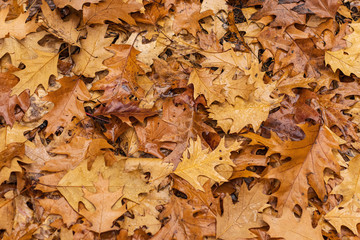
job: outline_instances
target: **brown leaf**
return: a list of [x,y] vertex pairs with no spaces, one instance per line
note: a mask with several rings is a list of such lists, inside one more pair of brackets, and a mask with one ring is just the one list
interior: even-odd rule
[[74,55],[73,57],[75,64],[74,68],[72,70],[75,74],[80,75],[87,77],[95,77],[95,73],[102,70],[107,69],[102,64],[104,60],[111,57],[113,55],[104,48],[107,47],[111,44],[112,38],[104,38],[108,25],[96,25],[95,27],[91,27],[87,26],[87,39],[80,39],[81,48],[79,54]]
[[54,35],[62,39],[66,42],[72,45],[75,45],[80,46],[79,44],[79,40],[80,32],[76,30],[77,25],[79,24],[80,18],[75,15],[72,15],[67,21],[63,21],[58,11],[57,10],[51,11],[51,10],[47,3],[43,0],[42,7],[41,6],[42,14],[43,12],[45,18],[43,19],[45,20],[44,24],[48,29],[48,31],[52,32]]
[[[0,80],[1,84],[0,89],[0,116],[4,118],[6,124],[13,126],[15,120],[21,119],[23,115],[30,105],[29,91],[24,91],[17,96],[15,95],[11,96],[10,94],[11,90],[19,81],[17,77],[10,73],[0,73]],[[18,113],[15,112],[17,106],[22,110]]]
[[48,125],[46,129],[46,134],[49,135],[55,132],[60,126],[64,126],[71,122],[71,121],[75,116],[79,121],[86,117],[86,114],[83,106],[83,102],[89,100],[90,95],[83,81],[78,78],[79,77],[73,76],[75,77],[65,77],[59,80],[61,87],[59,90],[50,93],[42,99],[54,103],[54,107],[45,115],[43,119],[48,121]]
[[263,17],[268,15],[275,16],[275,20],[271,22],[270,26],[273,27],[283,27],[285,28],[295,23],[304,24],[306,15],[304,14],[298,14],[292,9],[298,5],[297,3],[290,1],[284,1],[284,4],[282,1],[272,0],[265,0],[262,4],[263,8],[258,11],[254,14],[252,15],[250,19],[254,20],[258,20]]
[[[191,239],[198,240],[203,239],[204,236],[215,236],[215,215],[207,206],[209,200],[208,196],[212,193],[208,184],[205,193],[203,194],[197,191],[195,194],[190,192],[183,192],[186,194],[194,194],[188,196],[195,196],[190,199],[184,199],[171,195],[170,203],[165,206],[165,210],[161,212],[159,217],[161,220],[170,219],[153,238],[157,240],[164,239]],[[189,188],[183,188],[178,185],[175,185],[178,189],[196,191]],[[181,184],[185,182],[177,182]]]
[[323,18],[333,18],[335,15],[339,6],[342,3],[337,0],[306,0],[305,3],[305,5],[303,7],[308,9],[311,12]]
[[122,189],[115,192],[109,192],[109,183],[108,179],[104,179],[100,174],[98,181],[94,184],[96,189],[96,193],[91,192],[85,189],[84,190],[84,197],[90,201],[93,205],[95,207],[95,211],[90,211],[84,208],[79,209],[79,213],[82,215],[92,223],[92,225],[89,229],[96,232],[100,233],[116,229],[112,227],[115,220],[123,214],[126,210],[122,208],[118,209],[112,209],[113,206],[122,195]]
[[[169,149],[174,151],[166,158],[177,165],[183,152],[186,148],[190,138],[194,138],[198,135],[203,138],[203,143],[211,146],[212,148],[216,146],[220,140],[220,138],[213,128],[203,122],[206,116],[199,112],[195,111],[193,106],[189,105],[192,102],[183,102],[185,101],[176,102],[176,99],[180,99],[181,96],[188,96],[185,94],[181,95],[174,99],[168,98],[163,104],[163,110],[162,117],[155,117],[148,119],[146,126],[135,126],[136,133],[137,133],[140,145],[140,149],[151,154],[158,157],[163,158],[164,154],[161,152],[161,148]],[[205,141],[203,133],[210,137],[211,141]]]
[[53,0],[54,4],[59,8],[63,8],[68,5],[73,7],[74,9],[78,10],[82,10],[82,6],[86,3],[97,3],[101,1],[102,0],[70,0],[72,1],[64,0]]
[[322,200],[327,193],[325,188],[324,179],[324,171],[326,167],[338,174],[340,169],[337,161],[332,153],[333,149],[339,149],[339,144],[331,131],[325,126],[314,125],[314,126],[301,125],[302,130],[305,132],[305,138],[300,141],[282,141],[276,134],[272,134],[270,139],[263,138],[253,133],[244,134],[244,136],[251,138],[254,141],[253,144],[262,144],[269,147],[268,156],[275,153],[281,153],[282,156],[291,157],[290,161],[283,163],[280,167],[272,168],[265,174],[264,178],[275,178],[281,180],[280,188],[272,195],[277,197],[277,208],[281,212],[284,207],[292,209],[297,204],[305,210],[308,203],[308,188],[311,186]]
[[46,213],[50,214],[54,214],[61,215],[64,222],[68,227],[76,222],[76,220],[80,217],[75,210],[71,208],[71,207],[65,199],[65,198],[62,197],[58,199],[40,199],[38,200],[40,204],[44,209]]
[[186,29],[188,32],[194,36],[196,36],[197,32],[201,30],[201,29],[200,25],[198,21],[202,19],[211,15],[212,14],[212,10],[208,10],[203,12],[200,12],[201,6],[200,1],[196,1],[189,3],[185,1],[181,1],[181,2],[176,4],[176,14],[174,19],[173,28],[173,29],[175,33],[179,33],[182,29]]
[[111,21],[115,23],[121,23],[120,19],[132,25],[136,24],[134,20],[130,15],[130,13],[139,11],[144,5],[135,0],[130,0],[126,2],[122,1],[105,0],[105,1],[98,3],[92,4],[83,8],[83,16],[85,24],[103,24],[107,20]]
[[106,106],[100,106],[95,112],[94,116],[101,115],[110,115],[118,117],[121,120],[131,126],[132,124],[130,117],[134,117],[135,118],[141,122],[144,122],[145,118],[148,117],[152,116],[157,114],[157,112],[148,109],[140,108],[137,103],[133,102],[125,104],[120,101],[116,99],[114,99],[107,103]]
[[143,96],[143,89],[139,87],[138,83],[136,81],[136,75],[143,72],[142,68],[139,66],[140,62],[136,60],[136,56],[140,53],[133,46],[129,45],[118,45],[114,44],[106,49],[116,54],[114,56],[104,61],[104,63],[109,69],[109,74],[103,79],[97,82],[93,85],[92,90],[105,90],[104,94],[101,98],[102,101],[106,102],[113,98],[121,98],[122,91],[124,91],[123,88],[130,88],[130,92],[131,92],[137,96]]

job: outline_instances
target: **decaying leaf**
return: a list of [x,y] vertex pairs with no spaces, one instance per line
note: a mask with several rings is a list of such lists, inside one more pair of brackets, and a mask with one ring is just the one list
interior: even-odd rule
[[358,191],[360,138],[360,66],[359,58],[360,6],[358,1],[316,0],[151,0],[9,0],[0,2],[0,165],[0,238],[5,240],[22,239],[142,239],[184,239],[188,240],[219,239],[356,239],[359,232],[360,195]]

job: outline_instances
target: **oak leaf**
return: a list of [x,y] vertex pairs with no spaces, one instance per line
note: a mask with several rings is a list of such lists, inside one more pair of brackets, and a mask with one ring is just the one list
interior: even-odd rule
[[164,205],[169,202],[170,197],[168,188],[164,189],[166,190],[158,191],[154,190],[152,191],[141,199],[138,204],[133,207],[128,207],[129,211],[132,213],[133,217],[125,217],[124,223],[120,225],[129,231],[127,232],[131,235],[134,234],[135,230],[140,227],[146,227],[146,232],[154,234],[160,230],[162,223],[158,219],[160,212],[156,208],[160,206]]
[[92,90],[103,90],[105,91],[101,99],[101,100],[106,102],[113,98],[117,98],[121,94],[123,85],[124,85],[130,88],[136,96],[142,95],[142,88],[140,88],[136,80],[136,76],[144,72],[140,65],[142,63],[135,59],[140,52],[130,45],[123,44],[119,45],[115,44],[107,48],[111,52],[116,54],[103,62],[108,67],[109,73],[106,77],[97,82],[93,85]]
[[316,82],[315,78],[312,78],[304,77],[304,74],[299,74],[295,76],[291,77],[288,76],[288,74],[283,74],[281,78],[278,80],[276,88],[279,93],[283,93],[293,97],[295,97],[295,94],[293,90],[295,88],[310,88],[309,83]]
[[10,234],[14,223],[15,211],[14,206],[12,202],[10,197],[12,197],[11,195],[7,197],[5,197],[0,199],[0,207],[1,205],[0,212],[2,218],[0,221],[0,229],[4,229],[8,234]]
[[124,168],[125,172],[130,172],[134,171],[139,170],[145,174],[145,173],[149,173],[148,180],[149,184],[153,186],[156,189],[161,182],[161,181],[171,173],[173,169],[173,164],[169,163],[165,163],[162,159],[154,158],[128,158],[126,161]]
[[49,32],[50,32],[54,35],[62,39],[66,42],[72,45],[80,46],[79,43],[79,38],[80,32],[76,30],[77,25],[78,25],[80,20],[76,15],[72,15],[68,21],[64,21],[61,17],[59,11],[58,13],[56,9],[53,11],[51,10],[47,3],[43,0],[41,9],[44,16],[44,23],[45,27],[47,27]]
[[31,33],[25,38],[21,40],[18,40],[14,38],[5,38],[1,44],[0,56],[3,57],[6,53],[10,55],[11,60],[12,64],[16,67],[25,60],[30,59],[36,59],[37,55],[36,51],[51,52],[55,53],[59,49],[55,48],[51,48],[46,46],[42,46],[37,43],[44,38],[49,34],[45,31],[40,31],[35,33]]
[[59,80],[60,85],[61,83],[61,88],[53,92],[49,92],[49,94],[42,99],[54,103],[54,107],[42,118],[48,121],[48,125],[46,131],[47,136],[56,131],[58,127],[67,125],[75,116],[78,120],[82,120],[86,115],[83,105],[83,101],[86,101],[90,99],[90,95],[83,81],[76,76],[72,77],[65,77]]
[[[16,76],[12,74],[7,72],[8,73],[0,73],[0,80],[1,84],[0,89],[0,116],[4,118],[6,124],[13,126],[15,120],[19,120],[22,118],[23,114],[28,108],[30,104],[30,99],[28,90],[23,92],[17,96],[10,96],[11,89],[17,84],[19,80]],[[21,112],[16,114],[15,111],[16,106],[20,106]]]
[[20,40],[26,37],[26,35],[32,32],[35,32],[38,25],[35,21],[35,18],[30,21],[26,22],[27,19],[29,15],[29,13],[23,13],[15,19],[14,20],[6,21],[6,18],[9,12],[10,7],[5,7],[7,8],[2,8],[0,11],[0,22],[2,23],[2,27],[0,31],[0,38],[4,38],[8,36],[9,35],[16,38]]
[[34,59],[28,59],[21,61],[26,65],[25,69],[13,73],[21,80],[12,88],[11,95],[18,95],[25,90],[28,89],[30,90],[30,94],[32,94],[40,84],[47,90],[49,78],[53,74],[56,78],[58,74],[57,69],[58,57],[58,53],[53,53],[38,51],[36,51],[38,57]]
[[243,149],[242,149],[240,153],[235,155],[233,161],[235,165],[234,170],[233,168],[233,173],[230,179],[234,179],[242,177],[260,177],[258,174],[252,171],[248,170],[248,167],[261,166],[266,166],[268,161],[267,162],[267,157],[263,155],[257,155],[256,153],[259,148],[255,146],[251,147],[252,146],[249,146]]
[[206,12],[208,10],[212,10],[214,14],[218,13],[219,11],[223,10],[227,11],[227,2],[224,0],[214,1],[208,0],[204,0],[201,4],[201,8],[200,12]]
[[235,105],[236,99],[238,97],[240,97],[244,99],[244,100],[248,100],[250,96],[255,90],[254,84],[250,83],[249,85],[249,78],[251,78],[236,67],[234,67],[230,69],[225,69],[219,76],[218,81],[223,87],[224,90],[222,94],[225,96],[226,101],[230,103],[231,104]]
[[113,148],[105,139],[101,138],[93,139],[89,139],[79,136],[75,136],[70,143],[61,144],[50,151],[51,153],[56,154],[62,156],[66,155],[66,157],[60,161],[55,159],[47,161],[42,169],[46,171],[54,172],[63,171],[69,170],[74,168],[83,161],[86,160],[88,163],[88,167],[91,166],[96,157],[105,153],[104,149],[111,149]]
[[[130,156],[137,152],[139,148],[139,142],[134,128],[129,128],[120,136],[119,134],[119,136],[121,140],[120,144],[120,148],[125,152],[126,156]],[[125,122],[124,124],[126,125]],[[113,141],[115,141],[114,139]]]
[[47,162],[57,162],[57,163],[61,162],[65,160],[65,157],[60,155],[53,156],[48,153],[45,146],[43,144],[38,134],[34,137],[34,142],[26,142],[25,147],[25,155],[30,159],[34,162],[33,163],[24,167],[29,175],[31,175],[34,179],[38,179],[38,174],[42,172],[42,169]]
[[268,233],[271,237],[275,238],[276,237],[280,237],[286,239],[297,239],[306,240],[310,239],[319,240],[323,239],[320,226],[313,228],[310,214],[307,209],[302,210],[302,215],[299,220],[290,209],[286,208],[283,213],[282,218],[277,218],[274,216],[267,214],[263,214],[264,221],[270,225],[270,229],[269,229]]
[[173,24],[173,29],[176,34],[180,32],[182,29],[186,29],[188,32],[194,36],[196,36],[196,33],[201,30],[201,29],[200,25],[198,21],[202,19],[211,15],[212,14],[212,10],[207,10],[203,12],[200,12],[201,8],[201,6],[200,1],[191,2],[191,3],[183,1],[181,2],[176,4],[176,13]]
[[239,52],[236,52],[231,48],[225,51],[221,52],[200,52],[207,58],[200,64],[204,67],[218,67],[229,70],[235,67],[240,69],[244,71],[245,70],[250,68],[251,62],[251,57],[249,53],[244,53],[240,54]]
[[213,83],[214,79],[217,77],[215,74],[211,74],[208,70],[204,69],[194,69],[191,73],[190,75],[188,84],[193,84],[194,88],[194,98],[198,97],[199,95],[203,94],[207,100],[207,104],[209,105],[215,101],[223,102],[225,99],[221,92],[224,86],[225,85],[221,85]]
[[85,24],[93,24],[97,23],[102,24],[107,20],[111,21],[115,23],[121,23],[120,19],[132,25],[136,25],[135,20],[131,17],[130,13],[139,11],[143,8],[143,4],[138,1],[134,0],[125,1],[123,0],[114,1],[112,0],[106,0],[99,3],[92,4],[83,8],[83,16]]
[[329,51],[325,52],[325,60],[326,64],[329,64],[334,72],[339,68],[344,74],[350,76],[353,72],[356,76],[360,76],[360,59],[357,53],[360,48],[360,44],[358,40],[360,36],[360,23],[353,23],[349,25],[353,28],[353,33],[345,37],[348,44],[348,47],[344,49],[336,51]]
[[[343,113],[344,111],[350,109],[346,104],[346,100],[336,102],[336,100],[332,100],[335,96],[332,94],[325,94],[323,95],[319,95],[317,101],[319,108],[322,113],[322,117],[326,125],[331,127],[336,126],[340,129],[344,137],[346,138],[349,136],[354,139],[358,139],[355,129],[354,123],[349,120],[349,116]],[[355,94],[358,95],[358,93]]]
[[68,227],[76,222],[76,220],[80,217],[78,213],[71,207],[65,199],[65,198],[62,197],[58,199],[47,199],[49,198],[44,199],[40,199],[38,200],[40,205],[44,208],[45,212],[49,214],[54,214],[61,215],[63,220],[63,221],[67,226]]
[[326,214],[324,218],[330,222],[335,228],[338,232],[341,232],[341,226],[345,226],[349,228],[354,234],[358,233],[357,225],[359,224],[360,212],[360,203],[358,198],[356,197],[355,197],[345,202],[341,202],[341,208],[340,206],[336,206],[336,207]]
[[64,0],[53,0],[54,4],[59,8],[64,8],[64,7],[69,5],[70,6],[77,10],[82,10],[83,5],[86,3],[97,3],[101,1],[102,0],[70,0],[72,1]]
[[204,190],[198,178],[200,176],[205,176],[219,183],[228,181],[227,179],[220,175],[215,169],[216,166],[221,165],[226,165],[235,166],[230,157],[230,153],[239,149],[240,147],[237,141],[227,148],[225,146],[225,141],[223,137],[215,150],[211,151],[208,149],[203,150],[200,137],[198,137],[196,141],[190,139],[189,147],[183,154],[182,161],[178,165],[174,173],[189,182],[196,189],[204,191]]
[[210,111],[209,117],[217,121],[217,125],[221,127],[225,132],[234,133],[240,132],[243,128],[250,124],[252,125],[255,131],[259,128],[262,122],[267,118],[272,106],[268,102],[254,101],[246,101],[241,98],[237,97],[235,99],[235,104],[233,105],[227,102],[219,104],[214,104],[210,106],[209,113]]
[[[132,168],[126,169],[126,164],[127,158],[116,157],[117,161],[110,166],[105,166],[104,156],[100,155],[95,160],[90,171],[87,166],[87,161],[84,161],[78,165],[75,169],[68,171],[64,177],[59,182],[57,188],[75,210],[78,210],[78,204],[81,200],[87,209],[91,211],[92,207],[91,204],[83,197],[83,193],[80,186],[86,187],[89,191],[93,190],[93,182],[97,180],[98,172],[102,174],[104,178],[109,179],[109,190],[113,192],[122,189],[122,195],[121,199],[126,199],[131,201],[137,203],[143,198],[139,195],[141,194],[147,193],[154,189],[157,182],[155,179],[149,184],[145,178],[145,172],[141,172],[141,168]],[[150,176],[157,178],[161,181],[165,176],[160,176],[156,174],[162,168],[166,174],[165,169],[170,169],[165,165],[161,165],[161,162],[156,161],[157,164],[154,163],[151,168],[145,168],[150,172]],[[121,201],[118,201],[116,206],[121,205]],[[151,175],[153,168],[155,172],[154,175]],[[119,174],[120,171],[123,174]]]
[[12,160],[16,158],[16,160],[17,158],[20,162],[22,158],[25,158],[25,147],[24,143],[12,143],[7,146],[6,149],[0,152],[1,158],[0,166],[0,170],[5,167],[10,168]]
[[284,68],[290,65],[294,66],[293,67],[294,74],[298,74],[307,73],[307,77],[320,77],[320,71],[325,68],[324,63],[324,51],[316,47],[313,39],[309,38],[310,39],[300,39],[294,40],[290,47],[289,51],[286,53],[280,53],[275,56],[275,58],[278,58],[274,67],[274,71]]
[[354,201],[359,201],[359,205],[360,203],[360,173],[359,169],[360,165],[360,155],[358,155],[352,159],[351,160],[347,169],[341,172],[341,175],[344,179],[341,184],[337,185],[332,191],[331,193],[334,194],[340,194],[344,197],[340,205],[341,206],[352,200],[350,199],[354,199]]
[[149,110],[151,109],[140,108],[136,102],[132,102],[125,104],[121,102],[121,101],[117,99],[113,99],[104,106],[103,105],[98,108],[95,112],[94,115],[116,116],[124,122],[131,126],[132,124],[130,117],[133,117],[137,119],[141,122],[144,122],[145,118],[148,117],[158,114],[157,113],[156,111]]
[[306,0],[305,3],[304,8],[306,8],[318,16],[324,18],[333,18],[335,15],[341,3],[337,0]]
[[265,0],[262,4],[263,7],[251,16],[250,20],[258,20],[263,17],[271,15],[276,17],[270,24],[271,27],[281,27],[285,28],[295,23],[304,24],[306,16],[305,14],[298,14],[292,9],[298,5],[298,2],[287,1],[283,2],[275,0]]
[[86,77],[95,77],[95,73],[102,70],[107,68],[102,64],[104,60],[111,57],[113,55],[108,51],[104,49],[112,43],[112,38],[104,38],[108,25],[103,25],[97,25],[93,28],[88,26],[86,27],[87,31],[87,39],[80,39],[81,48],[79,54],[74,55],[73,57],[75,64],[74,68],[71,70],[77,75],[82,75]]
[[[187,184],[182,181],[175,180],[175,188],[180,190],[187,196],[193,196],[188,199],[183,199],[171,194],[170,202],[165,206],[165,210],[160,213],[159,218],[160,220],[169,219],[169,220],[152,239],[156,240],[169,239],[189,239],[200,240],[207,236],[215,236],[215,216],[213,210],[218,208],[218,200],[213,197],[211,191],[209,182],[204,185],[206,191],[204,192],[196,190],[189,184],[182,186],[182,184]],[[209,209],[209,204],[212,205]]]
[[292,159],[278,167],[269,169],[263,178],[272,178],[279,179],[281,183],[279,189],[272,195],[277,197],[277,209],[281,211],[284,207],[293,208],[297,204],[305,210],[308,203],[308,188],[311,186],[322,200],[327,193],[325,188],[324,177],[324,169],[328,168],[339,174],[340,168],[334,154],[331,152],[335,149],[339,149],[339,145],[338,140],[332,132],[325,126],[313,125],[315,126],[299,125],[305,133],[305,138],[300,141],[282,141],[276,134],[272,134],[270,139],[264,138],[252,133],[247,133],[243,135],[253,140],[252,144],[261,144],[270,147],[267,156],[275,153],[279,153],[283,156],[288,157]]
[[[192,96],[193,92],[185,92],[173,99],[169,98],[163,104],[162,117],[154,117],[147,120],[146,126],[135,126],[135,130],[137,134],[140,144],[139,149],[149,153],[157,157],[161,158],[165,157],[176,166],[179,162],[180,158],[187,146],[190,138],[195,138],[197,135],[201,137],[204,145],[207,145],[213,148],[218,144],[220,138],[214,129],[202,121],[206,119],[206,115],[195,110],[193,104],[192,100],[183,101],[182,98],[187,99],[188,95]],[[161,152],[161,148],[172,150],[172,152],[167,157]],[[208,136],[210,139],[208,142],[204,136]]]
[[151,71],[149,65],[150,67],[153,63],[155,59],[158,59],[160,54],[163,53],[166,48],[166,45],[162,44],[161,41],[161,37],[156,35],[151,38],[150,41],[151,42],[145,41],[146,37],[140,38],[142,37],[138,37],[138,35],[139,34],[133,33],[126,42],[126,44],[132,45],[136,50],[140,52],[140,53],[136,55],[136,59],[143,64],[141,64],[141,67],[147,72]]
[[165,7],[160,4],[156,2],[151,3],[153,4],[147,4],[145,7],[145,13],[141,12],[139,13],[137,12],[132,14],[132,16],[136,21],[137,22],[146,24],[150,24],[154,26],[156,26],[157,22],[164,17],[168,15],[169,7]]
[[114,192],[109,192],[109,180],[103,178],[100,174],[98,181],[94,185],[96,189],[96,193],[91,192],[84,188],[84,197],[92,203],[95,207],[95,211],[90,211],[92,210],[82,208],[79,212],[82,215],[92,223],[92,225],[89,229],[96,232],[100,233],[116,229],[112,227],[113,225],[113,221],[122,215],[126,210],[123,208],[118,209],[114,209],[113,206],[122,195],[122,190],[120,189]]
[[250,191],[247,188],[246,184],[242,184],[239,191],[238,200],[234,205],[232,199],[228,194],[223,201],[224,207],[224,211],[222,215],[217,215],[217,234],[216,232],[217,238],[229,240],[243,238],[249,238],[256,236],[250,232],[248,228],[253,228],[260,227],[264,224],[261,223],[261,215],[257,213],[265,206],[267,202],[269,197],[262,193],[263,189],[263,185],[259,184],[255,185]]
[[15,143],[16,142],[22,143],[26,141],[27,139],[24,135],[24,133],[28,132],[34,128],[34,126],[21,123],[15,122],[12,127],[8,126],[1,128],[0,129],[0,151],[3,151],[6,147],[8,145],[11,143]]
[[25,147],[24,143],[10,143],[6,148],[6,149],[0,152],[0,184],[1,184],[5,181],[9,180],[10,176],[12,172],[24,172],[19,164],[19,162],[26,164],[33,162],[23,154],[25,154]]

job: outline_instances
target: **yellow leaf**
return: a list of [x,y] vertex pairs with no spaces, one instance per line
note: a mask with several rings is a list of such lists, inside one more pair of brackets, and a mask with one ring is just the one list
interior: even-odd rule
[[218,76],[210,73],[209,70],[205,69],[193,69],[193,70],[190,75],[189,79],[188,84],[193,84],[194,88],[194,98],[198,97],[199,95],[203,94],[207,101],[208,106],[209,105],[215,101],[223,102],[225,98],[224,97],[221,93],[222,89],[223,89],[224,85],[221,85],[213,83],[213,80]]
[[73,56],[75,64],[74,68],[72,70],[75,74],[80,75],[87,77],[95,77],[95,73],[102,70],[107,68],[102,64],[105,59],[110,58],[113,54],[103,48],[110,45],[112,41],[112,38],[104,38],[108,25],[103,25],[97,25],[92,28],[87,25],[87,38],[80,40],[81,45],[81,49],[79,54]]
[[290,209],[286,208],[281,218],[277,218],[274,216],[268,214],[264,214],[263,217],[264,221],[270,225],[270,230],[269,228],[268,234],[273,238],[278,238],[302,240],[323,240],[323,238],[320,225],[315,228],[312,227],[312,221],[310,213],[305,209],[302,211],[302,215],[300,219],[297,219],[294,214]]
[[327,51],[325,54],[325,60],[326,64],[329,64],[334,72],[339,69],[346,75],[350,76],[352,73],[359,77],[360,77],[360,55],[358,54],[360,49],[360,44],[359,40],[360,36],[360,23],[354,23],[349,25],[354,29],[353,33],[345,37],[346,40],[351,46],[344,49],[332,52],[333,51]]
[[20,78],[20,80],[18,84],[13,88],[11,94],[17,95],[24,91],[24,90],[29,89],[31,95],[35,91],[37,87],[41,84],[46,90],[48,87],[49,76],[54,75],[56,78],[58,74],[57,69],[58,53],[52,53],[40,51],[36,51],[38,57],[34,59],[23,60],[23,62],[26,66],[26,68],[13,74]]
[[6,22],[6,18],[9,12],[9,7],[0,10],[0,21],[1,25],[0,32],[0,38],[5,38],[8,34],[20,40],[26,37],[26,35],[30,33],[31,32],[35,32],[38,25],[39,24],[35,23],[35,19],[30,20],[32,21],[26,22],[26,20],[29,16],[29,12],[22,14],[17,18]]
[[236,97],[234,105],[230,104],[226,102],[219,104],[214,104],[210,106],[209,113],[210,111],[209,117],[217,121],[217,125],[221,127],[225,132],[234,133],[240,132],[242,128],[250,124],[252,125],[254,130],[257,131],[260,126],[262,122],[266,120],[270,111],[272,106],[268,103],[264,101],[247,101],[240,98]]
[[325,219],[329,221],[336,229],[340,234],[341,230],[341,226],[345,226],[349,228],[354,234],[358,233],[357,229],[357,225],[360,221],[360,205],[359,200],[358,198],[354,199],[354,198],[347,202],[346,202],[340,206],[338,206],[333,209],[325,215]]
[[344,205],[352,199],[356,199],[359,203],[360,204],[359,199],[360,201],[360,155],[357,155],[356,157],[352,159],[349,163],[348,169],[345,170],[341,172],[341,175],[344,179],[342,183],[341,184],[336,186],[331,193],[334,194],[339,194],[343,195],[343,200],[340,204],[340,206]]
[[215,170],[215,167],[222,164],[226,165],[235,166],[230,157],[230,153],[240,148],[239,144],[235,142],[228,148],[225,147],[225,141],[223,137],[220,142],[218,146],[213,152],[208,149],[202,149],[201,138],[198,136],[196,141],[190,140],[190,146],[183,154],[182,160],[177,167],[174,173],[187,181],[196,189],[204,191],[204,190],[198,179],[199,176],[205,176],[217,182],[224,182],[228,181]]
[[250,191],[247,189],[247,185],[243,183],[240,188],[238,197],[238,201],[233,205],[232,198],[228,195],[225,197],[223,202],[224,206],[224,211],[222,216],[217,215],[217,238],[222,239],[230,240],[234,240],[242,238],[251,238],[256,236],[250,232],[249,228],[261,227],[263,225],[261,222],[261,217],[258,213],[266,204],[268,200],[268,196],[262,193],[263,185],[259,184],[255,185]]

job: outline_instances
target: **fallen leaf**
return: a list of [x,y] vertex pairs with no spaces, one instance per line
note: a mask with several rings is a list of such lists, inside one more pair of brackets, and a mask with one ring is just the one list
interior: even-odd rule
[[300,141],[283,141],[275,134],[271,134],[271,138],[267,139],[253,133],[246,133],[244,136],[251,138],[254,144],[261,144],[269,147],[270,151],[267,152],[267,157],[275,153],[279,153],[283,156],[288,157],[292,159],[278,167],[269,169],[263,178],[272,178],[279,179],[281,183],[279,189],[272,195],[277,197],[277,208],[280,212],[285,207],[292,209],[297,204],[305,210],[308,204],[308,188],[311,186],[318,195],[320,199],[323,199],[327,193],[325,188],[324,175],[325,168],[328,168],[339,174],[340,168],[332,151],[339,148],[339,144],[330,129],[325,126],[314,125],[314,126],[301,125],[302,130],[305,132],[305,138]]
[[26,21],[29,15],[29,13],[23,13],[15,19],[10,21],[6,21],[6,18],[9,12],[10,8],[6,7],[7,8],[2,8],[0,11],[0,23],[1,21],[3,27],[1,29],[0,34],[0,38],[4,38],[8,36],[9,35],[16,38],[20,40],[26,37],[26,35],[32,32],[35,32],[38,25],[34,20],[27,22]]
[[234,166],[234,164],[230,158],[231,151],[239,150],[239,146],[236,142],[232,145],[227,148],[226,149],[224,139],[221,140],[217,148],[212,151],[208,149],[203,150],[200,137],[198,137],[196,141],[190,140],[189,148],[185,151],[183,155],[182,160],[179,164],[174,172],[177,175],[188,181],[196,189],[204,191],[198,179],[199,176],[205,176],[219,183],[228,181],[227,179],[220,175],[214,168],[220,164]]
[[82,215],[92,223],[90,230],[100,233],[115,229],[117,228],[112,228],[114,220],[121,216],[126,211],[123,209],[113,209],[113,206],[122,195],[121,189],[115,192],[109,192],[109,180],[105,179],[100,175],[98,181],[94,185],[96,189],[96,193],[91,192],[85,189],[84,190],[84,197],[90,201],[95,207],[95,212],[87,209],[80,209],[79,213]]
[[79,121],[86,117],[86,114],[83,106],[83,102],[90,99],[90,95],[85,85],[79,77],[75,76],[73,77],[65,77],[59,80],[60,85],[61,83],[61,88],[53,92],[49,92],[49,94],[42,99],[54,103],[54,107],[42,118],[48,121],[48,125],[46,131],[47,136],[53,133],[61,126],[63,127],[68,124],[72,121],[73,117],[76,117]]
[[138,1],[134,0],[130,0],[126,2],[122,0],[118,1],[108,0],[98,3],[93,3],[88,6],[83,7],[84,21],[87,24],[93,24],[97,23],[102,24],[107,20],[111,21],[115,23],[121,23],[120,19],[132,25],[136,25],[135,21],[130,15],[130,13],[139,11],[144,5]]
[[239,192],[238,201],[234,205],[232,199],[228,194],[223,201],[224,207],[224,211],[223,215],[217,215],[217,238],[224,239],[228,239],[251,238],[256,236],[250,232],[248,228],[254,228],[262,226],[261,219],[261,215],[257,213],[264,207],[267,202],[269,197],[262,193],[263,186],[260,184],[255,185],[250,191],[247,188],[246,184],[242,184]]
[[[29,92],[25,91],[21,93],[17,96],[11,96],[10,94],[11,90],[19,81],[16,76],[10,73],[0,73],[0,80],[2,84],[0,88],[0,116],[4,118],[6,124],[13,126],[14,122],[22,118],[24,112],[29,108],[30,102]],[[16,106],[19,106],[21,110],[21,113],[16,114],[15,111]]]
[[305,209],[303,210],[302,215],[299,220],[290,209],[286,208],[281,218],[277,218],[273,216],[267,214],[263,214],[263,220],[271,226],[268,232],[271,237],[280,237],[286,239],[290,239],[295,237],[297,239],[314,239],[318,240],[323,239],[321,232],[321,228],[318,226],[315,228],[313,228],[311,220],[311,216],[309,212]]
[[51,75],[57,77],[58,73],[57,71],[58,55],[57,53],[53,53],[36,51],[38,57],[34,59],[27,59],[22,61],[26,66],[26,68],[22,70],[13,73],[21,80],[12,88],[11,95],[18,95],[24,91],[24,90],[29,89],[31,95],[35,91],[40,84],[46,89],[48,88],[48,82]]
[[48,5],[44,0],[43,0],[41,9],[44,16],[45,23],[45,27],[47,27],[49,32],[53,33],[56,36],[62,39],[66,42],[72,45],[80,46],[79,44],[79,40],[80,32],[76,30],[77,25],[78,25],[80,20],[77,16],[73,15],[69,20],[65,21],[63,21],[58,11],[56,10],[52,11]]
[[107,68],[102,64],[105,59],[109,58],[113,55],[104,48],[107,47],[111,44],[112,38],[104,38],[108,25],[98,25],[92,28],[92,27],[87,26],[87,39],[80,39],[81,49],[79,54],[73,56],[75,64],[74,68],[71,70],[77,75],[82,75],[86,77],[95,77],[95,73],[102,70]]

